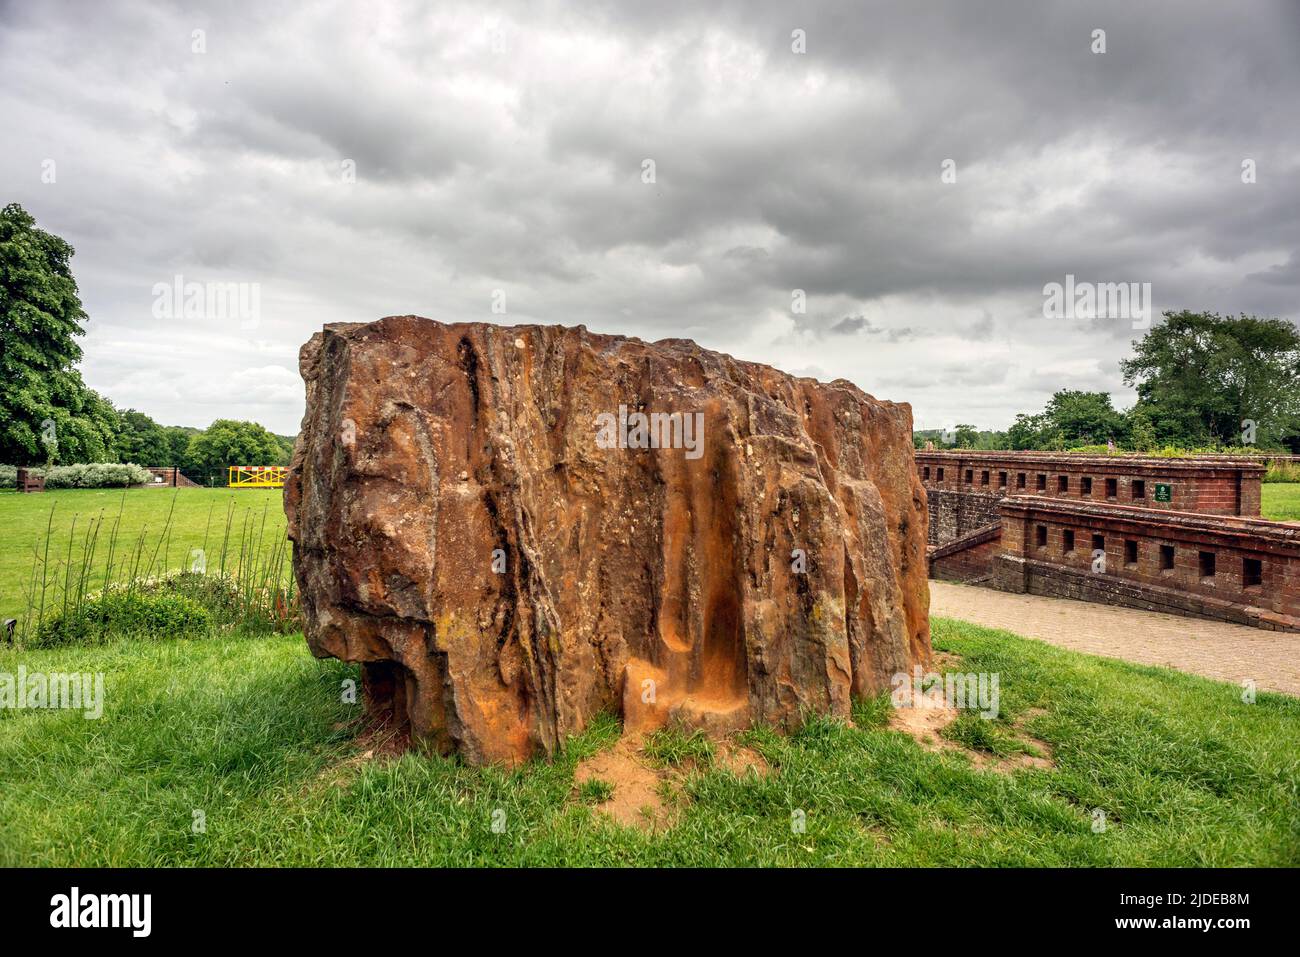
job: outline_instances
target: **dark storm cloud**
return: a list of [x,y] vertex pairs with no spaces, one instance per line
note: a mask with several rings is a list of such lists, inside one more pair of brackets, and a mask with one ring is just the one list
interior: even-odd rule
[[[1300,7],[1287,3],[1025,3],[1002,4],[646,4],[459,6],[409,4],[243,5],[204,9],[144,4],[0,6],[0,178],[6,193],[79,248],[74,264],[91,317],[85,375],[119,404],[139,406],[162,420],[205,425],[219,399],[286,432],[296,428],[295,349],[321,323],[412,311],[447,320],[488,319],[494,292],[507,297],[506,321],[571,323],[653,339],[681,335],[746,358],[856,381],[869,391],[913,403],[920,426],[962,420],[1002,426],[1061,387],[1110,389],[1127,405],[1116,363],[1139,333],[1128,320],[1045,320],[1042,287],[1051,281],[1150,282],[1155,306],[1297,316],[1300,132],[1292,118],[1300,90]],[[263,315],[252,329],[221,321],[154,318],[151,289],[179,274],[194,280],[260,283]],[[791,52],[793,30],[805,31],[807,53]],[[1106,53],[1091,52],[1093,30],[1105,30]],[[44,161],[57,162],[57,182],[41,182]],[[940,179],[949,159],[957,180]]]

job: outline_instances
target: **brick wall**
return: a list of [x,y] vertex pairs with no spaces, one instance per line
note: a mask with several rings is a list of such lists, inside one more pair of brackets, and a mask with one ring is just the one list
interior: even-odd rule
[[[915,460],[926,490],[985,495],[1033,495],[1070,500],[1226,515],[1258,516],[1260,507],[1260,489],[1265,469],[1259,462],[1226,458],[1191,458],[1181,459],[1122,456],[1073,455],[1068,453],[939,451],[916,451]],[[1168,501],[1158,501],[1158,486],[1168,486]]]
[[996,521],[949,543],[930,550],[927,556],[929,564],[929,577],[940,580],[964,582],[983,582],[992,578],[995,557],[1000,553],[1002,528],[1000,521]]
[[198,487],[195,483],[181,473],[177,467],[148,467],[148,471],[152,474],[153,478],[149,484],[170,487]]
[[992,563],[993,585],[1006,590],[1070,597],[1257,625],[1282,630],[1300,630],[1300,524],[1275,523],[1262,520],[1022,496],[1005,499],[1001,505],[1001,550]]
[[942,488],[926,489],[929,517],[927,543],[931,545],[945,544],[1000,520],[999,506],[1002,496],[998,494],[964,491]]

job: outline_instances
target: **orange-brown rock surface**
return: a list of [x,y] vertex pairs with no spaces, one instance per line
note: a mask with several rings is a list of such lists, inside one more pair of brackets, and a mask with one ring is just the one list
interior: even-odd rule
[[826,384],[703,349],[687,339],[650,343],[573,328],[440,323],[410,315],[328,326],[301,350],[308,405],[284,496],[308,643],[315,654],[361,663],[368,707],[409,727],[415,739],[476,763],[511,763],[554,750],[602,709],[620,713],[627,727],[644,731],[672,720],[718,732],[761,722],[790,728],[809,712],[849,717],[852,696],[873,694],[929,656],[925,499],[913,465],[910,407],[874,399],[843,379]]

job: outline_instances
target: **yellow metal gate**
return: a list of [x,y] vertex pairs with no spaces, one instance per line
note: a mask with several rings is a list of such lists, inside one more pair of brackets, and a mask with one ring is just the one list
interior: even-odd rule
[[287,466],[230,466],[228,487],[235,488],[278,488],[283,487],[287,473]]

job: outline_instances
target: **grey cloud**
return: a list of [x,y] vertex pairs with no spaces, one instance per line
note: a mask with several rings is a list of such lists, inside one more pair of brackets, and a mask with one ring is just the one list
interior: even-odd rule
[[859,332],[865,329],[869,330],[870,323],[864,316],[859,315],[857,316],[845,317],[830,327],[830,333],[845,334],[850,334]]
[[[148,316],[150,286],[173,276],[261,283],[263,342],[301,343],[322,323],[413,311],[446,320],[503,320],[488,310],[493,289],[507,291],[510,321],[576,323],[651,339],[684,335],[741,357],[853,380],[869,392],[914,403],[918,420],[1004,425],[1061,386],[1106,388],[1128,403],[1116,366],[1137,333],[1125,322],[1045,321],[1041,287],[1068,274],[1093,282],[1151,281],[1156,306],[1296,316],[1295,222],[1300,219],[1300,131],[1291,116],[1300,94],[1300,6],[1278,0],[1240,9],[1212,2],[832,4],[694,3],[507,4],[225,5],[199,13],[180,4],[0,5],[0,179],[7,193],[79,249],[74,265],[91,318],[85,375],[111,396],[117,384],[155,418],[198,425],[211,416],[209,381],[241,381],[276,431],[293,431],[301,409],[255,340],[228,330],[159,325]],[[42,159],[58,160],[58,184],[40,182]],[[806,290],[808,314],[791,315],[791,290]],[[1093,28],[1107,30],[1107,53],[1088,51]],[[208,53],[190,53],[190,32],[206,29]],[[793,28],[807,31],[808,53],[790,52]],[[1242,159],[1256,160],[1257,183],[1241,183]],[[356,161],[357,183],[341,181],[341,160]],[[655,159],[656,183],[641,183],[641,162]],[[941,183],[940,163],[952,158],[958,181]],[[490,46],[491,28],[505,37],[505,53]]]

